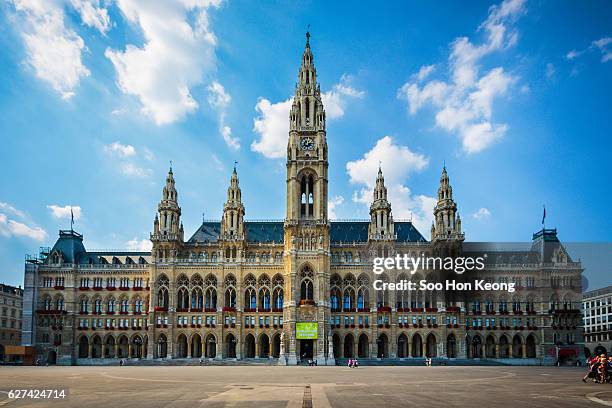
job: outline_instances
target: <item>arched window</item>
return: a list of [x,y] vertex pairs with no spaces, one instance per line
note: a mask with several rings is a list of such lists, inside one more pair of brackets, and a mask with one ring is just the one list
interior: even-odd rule
[[197,288],[192,289],[191,296],[191,309],[202,309],[203,307],[203,298],[202,291],[199,287],[195,287]]
[[88,299],[86,298],[82,298],[80,304],[80,312],[85,313],[89,312],[88,311]]
[[340,297],[340,293],[339,288],[335,287],[331,289],[330,302],[332,311],[339,311],[340,307],[339,302]]
[[143,309],[143,302],[141,299],[137,298],[134,302],[134,313],[138,314],[142,313]]
[[236,293],[234,289],[235,288],[230,287],[226,289],[225,296],[225,306],[228,307],[235,308],[236,306]]
[[314,216],[314,177],[310,174],[305,174],[301,176],[300,185],[300,216],[306,218],[310,218]]
[[129,303],[128,299],[122,299],[120,305],[120,312],[123,313],[128,313],[129,309]]
[[51,310],[52,308],[52,299],[50,297],[46,297],[44,300],[44,310]]
[[180,309],[188,309],[189,305],[189,300],[188,291],[186,287],[182,287],[178,290],[177,299],[177,308]]
[[364,309],[369,307],[368,290],[365,288],[360,288],[358,293],[357,306],[360,309]]
[[301,300],[305,300],[312,301],[314,298],[314,293],[313,285],[312,281],[308,278],[305,278],[301,283],[300,290],[300,294],[301,294],[300,298]]
[[280,287],[278,287],[274,289],[273,296],[273,301],[274,309],[279,310],[283,309],[283,289]]
[[99,298],[95,300],[94,305],[94,312],[98,314],[102,313],[102,299],[99,299]]
[[169,306],[168,290],[166,287],[163,287],[159,288],[158,293],[157,303],[159,307],[168,308]]
[[250,309],[254,309],[257,307],[256,294],[255,289],[252,287],[248,287],[245,291],[245,307],[246,307]]
[[115,311],[115,307],[116,303],[114,298],[110,298],[107,302],[107,312],[114,313]]
[[346,288],[344,292],[343,303],[343,308],[347,311],[353,309],[355,300],[354,290],[350,288]]
[[[206,289],[205,298],[205,308],[208,309],[216,309],[217,307],[217,293],[215,288],[210,287]],[[201,308],[201,303],[199,307]]]
[[260,289],[259,295],[260,297],[260,308],[265,309],[270,309],[270,293],[269,289],[265,288]]

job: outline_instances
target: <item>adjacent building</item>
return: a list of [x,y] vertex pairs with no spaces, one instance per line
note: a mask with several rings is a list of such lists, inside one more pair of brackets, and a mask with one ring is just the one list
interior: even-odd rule
[[22,317],[22,312],[23,290],[21,287],[15,287],[4,284],[0,284],[0,307],[1,311],[0,320],[0,362],[6,362],[10,358],[6,353],[6,347],[10,346],[21,345]]
[[580,310],[582,266],[568,255],[553,229],[543,229],[532,236],[532,243],[521,251],[490,250],[488,267],[472,277],[499,283],[514,282],[517,292],[476,292],[467,297],[441,292],[375,291],[373,280],[395,281],[442,278],[439,271],[419,271],[415,276],[394,270],[375,276],[371,258],[400,255],[464,254],[464,235],[447,169],[442,169],[429,241],[410,221],[394,219],[382,170],[378,171],[368,218],[361,221],[333,221],[328,218],[328,144],[325,113],[312,51],[307,37],[290,112],[286,167],[286,218],[275,221],[247,221],[237,169],[232,170],[221,220],[204,221],[189,238],[185,238],[177,185],[172,167],[167,175],[150,237],[153,245],[151,252],[90,252],[84,247],[83,236],[72,230],[62,231],[53,247],[25,264],[24,344],[33,344],[50,363],[85,364],[111,361],[118,358],[166,359],[277,359],[279,364],[296,364],[302,359],[314,359],[320,364],[334,364],[338,358],[385,359],[392,361],[430,357],[449,359],[493,359],[511,364],[555,363],[558,358],[576,358],[583,351]]
[[612,286],[607,287],[594,290],[584,293],[582,301],[584,331],[585,351],[585,355],[589,356],[594,354],[599,355],[603,353],[609,353],[612,349]]

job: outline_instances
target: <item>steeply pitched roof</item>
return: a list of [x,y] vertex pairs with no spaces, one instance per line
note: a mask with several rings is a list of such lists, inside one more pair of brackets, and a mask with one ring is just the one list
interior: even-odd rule
[[[280,243],[284,242],[284,225],[283,221],[245,221],[246,234],[248,242],[256,242],[269,243],[273,242]],[[330,234],[332,243],[343,242],[367,242],[369,221],[331,221]],[[220,222],[205,221],[187,242],[192,244],[199,243],[213,243],[218,241],[220,230]],[[397,242],[427,242],[424,238],[411,222],[395,222],[395,231],[397,235]]]

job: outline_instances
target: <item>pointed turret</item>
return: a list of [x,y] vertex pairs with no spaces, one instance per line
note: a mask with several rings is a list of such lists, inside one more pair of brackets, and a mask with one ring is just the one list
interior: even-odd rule
[[432,241],[448,240],[463,241],[464,236],[461,230],[461,220],[457,212],[457,206],[453,198],[453,194],[446,168],[444,165],[440,180],[440,185],[438,189],[438,201],[434,209],[434,222],[432,225]]
[[241,190],[239,186],[239,181],[237,173],[236,166],[234,166],[227,192],[227,200],[224,205],[223,216],[221,224],[221,239],[226,240],[240,240],[244,239],[244,218],[245,210],[241,200]]
[[175,181],[173,175],[172,167],[170,167],[162,193],[162,197],[158,205],[158,210],[154,222],[153,232],[151,235],[151,239],[155,244],[160,241],[170,241],[183,242],[183,230],[180,218],[181,214],[181,209],[178,204],[178,194],[175,185]]
[[376,182],[373,195],[373,202],[370,208],[370,213],[371,219],[369,229],[369,236],[370,240],[391,240],[395,239],[393,218],[392,214],[391,205],[387,199],[387,189],[384,183],[384,178],[381,167],[379,166]]
[[313,54],[311,50],[309,40],[311,34],[307,33],[307,40],[298,75],[298,81],[296,85],[294,98],[290,115],[290,130],[325,130],[325,112],[323,106],[321,97],[320,86],[317,81],[317,77]]

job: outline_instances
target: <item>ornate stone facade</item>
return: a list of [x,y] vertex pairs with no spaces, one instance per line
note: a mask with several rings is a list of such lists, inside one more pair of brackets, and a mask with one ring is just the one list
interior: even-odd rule
[[[375,278],[390,282],[429,278],[423,270],[411,277],[394,270],[379,276],[372,273],[372,258],[398,254],[427,255],[449,250],[461,255],[464,238],[446,167],[442,171],[430,242],[409,221],[394,220],[381,168],[378,172],[369,221],[329,221],[328,216],[328,153],[325,112],[311,48],[308,40],[303,54],[290,115],[286,182],[287,204],[285,221],[246,221],[237,171],[233,170],[221,221],[206,221],[185,241],[177,190],[172,169],[168,173],[151,234],[152,252],[87,252],[81,234],[63,230],[53,248],[26,265],[25,289],[24,342],[35,345],[54,363],[92,363],[112,358],[180,359],[185,358],[238,359],[278,359],[278,364],[295,364],[304,359],[314,359],[320,364],[334,364],[339,357],[381,358],[391,361],[429,356],[454,359],[485,358],[517,363],[556,361],[559,349],[571,349],[581,341],[580,321],[581,265],[571,260],[552,229],[535,233],[530,250],[489,252],[496,262],[476,276],[487,281],[516,283],[519,290],[511,296],[492,292],[481,292],[468,299],[452,299],[446,293],[381,291],[372,289]],[[316,323],[316,339],[297,339],[298,323]]]

